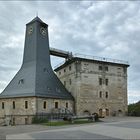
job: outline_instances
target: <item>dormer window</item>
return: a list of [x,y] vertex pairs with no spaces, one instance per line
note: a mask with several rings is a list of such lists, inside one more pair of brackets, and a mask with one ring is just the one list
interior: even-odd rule
[[50,92],[51,92],[51,88],[49,87],[47,87],[47,91]]
[[47,70],[47,68],[44,68],[43,71],[46,72]]
[[18,84],[24,84],[24,79],[20,79],[18,82]]
[[56,92],[60,93],[62,91],[58,88],[56,88]]

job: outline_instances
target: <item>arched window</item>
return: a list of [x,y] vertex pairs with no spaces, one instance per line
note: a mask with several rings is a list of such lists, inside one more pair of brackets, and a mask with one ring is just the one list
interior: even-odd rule
[[122,110],[118,110],[118,113],[122,113]]
[[86,110],[82,113],[85,115],[90,115],[90,112],[87,110]]
[[120,108],[118,111],[118,116],[122,116],[123,114],[122,110]]

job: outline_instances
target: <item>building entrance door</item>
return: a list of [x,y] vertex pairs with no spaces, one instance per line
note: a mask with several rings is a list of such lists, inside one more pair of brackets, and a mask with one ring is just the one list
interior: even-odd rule
[[99,117],[102,117],[102,109],[99,109]]
[[28,118],[25,118],[25,124],[29,124],[29,123],[28,120],[29,122]]
[[109,116],[109,109],[106,109],[106,116]]

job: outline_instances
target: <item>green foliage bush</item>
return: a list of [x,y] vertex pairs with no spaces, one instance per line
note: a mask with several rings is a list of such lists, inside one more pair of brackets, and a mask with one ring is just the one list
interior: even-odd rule
[[32,123],[36,124],[45,123],[49,122],[48,121],[48,118],[46,117],[39,117],[35,116],[34,118],[33,116]]
[[128,115],[131,116],[140,116],[140,100],[139,102],[132,104],[128,105]]

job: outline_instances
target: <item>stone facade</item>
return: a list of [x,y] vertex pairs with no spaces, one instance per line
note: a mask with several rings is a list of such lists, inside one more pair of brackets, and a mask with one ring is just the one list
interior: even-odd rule
[[[65,109],[69,110],[69,111],[73,112],[73,101],[68,100],[56,99],[41,98],[33,97],[29,97],[25,98],[16,98],[4,99],[0,99],[0,124],[4,122],[5,123],[8,125],[10,124],[14,125],[19,124],[31,124],[32,122],[32,118],[37,114],[54,113],[59,113],[57,112],[58,110],[60,114],[61,113],[65,113]],[[56,109],[55,103],[58,102],[58,105]]]
[[84,59],[77,58],[69,61],[59,67],[55,69],[57,75],[61,81],[65,86],[70,93],[74,96],[75,100],[75,113],[78,115],[88,114],[97,113],[101,116],[116,116],[125,115],[127,112],[127,69],[128,65],[124,64],[111,63],[107,62],[99,61]]

